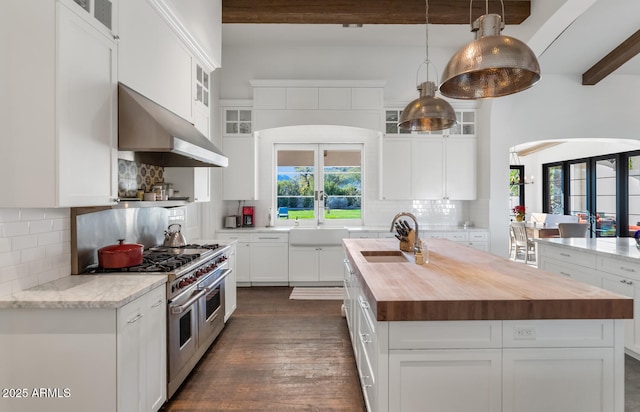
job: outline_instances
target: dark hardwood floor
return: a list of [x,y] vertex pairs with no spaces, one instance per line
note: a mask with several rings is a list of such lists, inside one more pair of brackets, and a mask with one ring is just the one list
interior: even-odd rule
[[341,301],[334,300],[320,301],[289,300],[290,288],[286,287],[238,288],[238,308],[219,337],[175,395],[161,410],[165,412],[210,411],[349,411],[360,412],[365,410],[345,320],[341,315]]

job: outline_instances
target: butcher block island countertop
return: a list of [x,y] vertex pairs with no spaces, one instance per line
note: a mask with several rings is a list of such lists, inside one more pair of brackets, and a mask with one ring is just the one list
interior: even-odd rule
[[633,319],[633,299],[573,280],[443,239],[430,239],[426,242],[429,253],[429,262],[422,265],[414,264],[413,254],[404,254],[409,259],[405,262],[369,262],[362,253],[369,255],[398,249],[399,241],[392,239],[343,239],[347,255],[362,285],[377,321],[493,320],[576,319]]

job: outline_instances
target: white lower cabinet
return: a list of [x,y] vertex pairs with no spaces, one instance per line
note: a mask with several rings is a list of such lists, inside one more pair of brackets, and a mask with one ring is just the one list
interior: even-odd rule
[[634,319],[625,320],[625,346],[636,353],[640,354],[640,327],[637,323],[640,318],[640,308],[638,304],[640,296],[640,282],[630,278],[603,272],[600,275],[602,288],[622,295],[634,298]]
[[236,264],[236,244],[234,243],[230,245],[230,249],[228,255],[228,267],[231,271],[225,279],[225,312],[224,321],[226,322],[237,308],[237,287]]
[[117,311],[117,323],[118,407],[118,411],[158,411],[166,399],[166,366],[167,360],[166,353],[166,291],[163,285],[124,306]]
[[[166,322],[166,285],[163,284],[119,308],[0,309],[0,339],[2,371],[0,375],[0,387],[5,388],[29,388],[28,396],[0,399],[0,411],[35,412],[51,410],[107,412],[154,412],[159,410],[166,400],[167,377]],[[34,396],[33,391],[36,387],[51,391],[47,396]]]
[[236,240],[236,253],[237,281],[240,286],[261,285],[287,285],[289,280],[288,237],[287,233],[234,233],[222,232],[218,237],[222,240]]
[[501,412],[501,386],[502,374],[500,349],[459,349],[457,350],[399,350],[389,351],[389,411],[410,412],[423,410],[467,412]]
[[565,412],[569,411],[592,412],[622,411],[623,405],[615,405],[614,398],[614,355],[611,348],[551,348],[529,349],[504,349],[503,356],[504,383],[503,388],[503,412]]
[[318,284],[323,283],[341,285],[344,271],[343,268],[344,250],[341,246],[289,246],[289,281],[291,285],[306,284]]
[[288,283],[288,247],[286,243],[272,242],[263,242],[256,242],[251,245],[251,253],[252,257],[251,262],[251,280],[252,284],[257,283],[270,283],[277,282]]
[[624,320],[625,329],[624,338],[627,353],[640,360],[640,263],[633,262],[625,259],[591,253],[587,250],[576,247],[575,248],[561,247],[546,243],[538,243],[539,267],[544,270],[570,277],[579,281],[630,297],[634,298],[634,315],[633,319]]

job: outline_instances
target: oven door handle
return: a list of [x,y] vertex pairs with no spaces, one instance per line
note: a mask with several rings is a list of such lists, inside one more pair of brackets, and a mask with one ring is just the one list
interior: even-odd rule
[[209,290],[208,288],[204,288],[190,298],[184,303],[180,305],[170,305],[169,310],[171,314],[180,314],[186,311],[196,301],[206,294]]

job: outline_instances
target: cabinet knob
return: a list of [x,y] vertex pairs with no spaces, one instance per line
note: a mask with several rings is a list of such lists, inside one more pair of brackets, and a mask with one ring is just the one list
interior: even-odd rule
[[117,41],[119,40],[119,35],[113,35],[113,39]]

